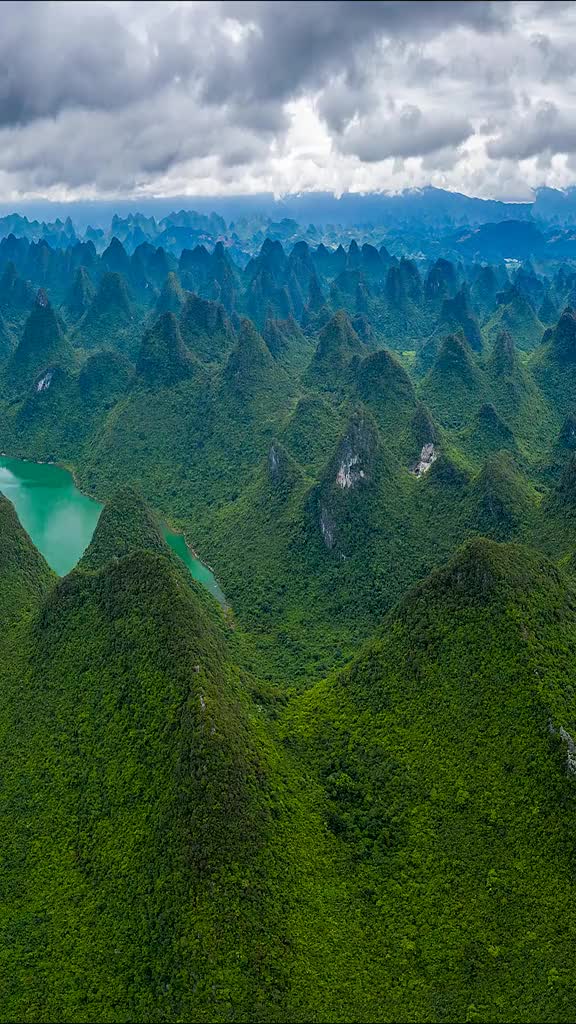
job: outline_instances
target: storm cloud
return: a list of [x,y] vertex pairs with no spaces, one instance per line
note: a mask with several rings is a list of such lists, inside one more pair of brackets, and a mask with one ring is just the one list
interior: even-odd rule
[[56,198],[105,195],[188,194],[271,190],[278,193],[305,189],[394,189],[431,183],[475,194],[522,198],[537,184],[572,184],[576,149],[576,74],[572,57],[576,36],[575,4],[313,0],[305,3],[244,0],[179,3],[153,2],[3,3],[0,7],[0,188],[4,197],[44,196]]

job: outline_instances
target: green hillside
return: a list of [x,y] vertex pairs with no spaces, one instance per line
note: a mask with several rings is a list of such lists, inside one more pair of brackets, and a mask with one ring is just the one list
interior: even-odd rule
[[[60,464],[74,471],[74,483],[105,505],[90,544],[69,576],[56,578],[23,529],[10,502],[0,494],[0,1022],[83,1024],[256,1024],[392,1024],[572,1024],[576,1002],[573,959],[576,714],[572,668],[576,652],[576,317],[570,303],[576,288],[572,263],[557,256],[484,263],[482,240],[509,229],[498,223],[463,237],[406,222],[401,230],[353,229],[239,218],[228,234],[224,219],[179,211],[164,221],[118,216],[114,233],[63,242],[13,237],[0,238],[0,453],[0,488],[11,494],[10,457]],[[191,576],[164,540],[165,523],[179,532],[212,571],[227,599],[224,609]]]
[[363,922],[371,941],[368,1019],[428,1021],[570,1021],[575,996],[570,951],[574,938],[570,907],[574,897],[572,828],[576,795],[571,757],[576,713],[570,667],[576,644],[574,589],[553,565],[527,549],[478,540],[465,547],[450,564],[409,595],[383,624],[377,639],[345,671],[316,686],[296,704],[286,720],[287,735],[297,734],[298,749],[320,776],[330,801],[330,829],[346,844]]

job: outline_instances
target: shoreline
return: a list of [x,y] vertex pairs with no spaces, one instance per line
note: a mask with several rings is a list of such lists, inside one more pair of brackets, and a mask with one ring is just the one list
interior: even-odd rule
[[[13,456],[6,452],[0,452],[0,458],[11,459],[15,461],[40,465],[53,466],[64,471],[69,474],[77,491],[86,499],[104,508],[105,502],[83,490],[79,482],[76,468],[73,464],[60,461],[43,460],[20,456]],[[188,540],[184,529],[177,529],[167,520],[159,518],[160,523],[173,535],[182,538],[188,551],[194,559],[211,573],[217,588],[222,595],[223,601],[221,602],[213,595],[225,612],[230,610],[230,606],[219,584],[213,567],[203,560]]]

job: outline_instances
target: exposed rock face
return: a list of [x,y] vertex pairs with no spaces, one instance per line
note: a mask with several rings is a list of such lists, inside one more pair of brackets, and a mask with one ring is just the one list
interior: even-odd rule
[[560,736],[567,748],[567,752],[566,767],[568,774],[576,775],[576,743],[570,734],[560,725],[559,732]]
[[344,490],[350,490],[369,479],[369,467],[373,459],[377,441],[373,427],[361,413],[355,413],[350,421],[346,434],[341,443],[336,459],[336,466],[335,485]]
[[278,480],[280,473],[280,457],[276,446],[272,445],[269,451],[268,458],[268,463],[270,475],[274,482]]
[[302,477],[301,470],[297,463],[280,443],[274,440],[269,449],[267,459],[267,475],[276,499],[288,498],[294,487],[298,484]]
[[378,471],[378,448],[379,442],[377,426],[369,413],[362,409],[354,411],[333,457],[327,465],[322,482],[316,492],[315,520],[327,549],[337,550],[341,558],[346,557],[344,552],[350,549],[358,532],[356,525],[362,524],[366,511],[365,500],[369,500],[370,487]]
[[426,474],[438,457],[438,454],[433,443],[428,443],[423,445],[418,462],[415,465],[411,471],[417,478],[419,478]]
[[335,542],[335,524],[327,509],[322,506],[320,513],[320,528],[323,539],[326,546],[329,550],[333,549]]
[[35,391],[40,392],[47,391],[49,388],[52,381],[53,375],[53,370],[48,370],[40,379],[36,384]]
[[568,775],[576,775],[576,742],[571,735],[563,726],[559,726],[557,731],[551,718],[548,721],[548,729],[551,735],[556,736],[557,734],[566,746],[566,770]]
[[361,480],[365,478],[365,472],[359,465],[360,459],[359,455],[351,452],[348,452],[344,454],[336,476],[336,484],[343,489],[347,489],[352,487]]

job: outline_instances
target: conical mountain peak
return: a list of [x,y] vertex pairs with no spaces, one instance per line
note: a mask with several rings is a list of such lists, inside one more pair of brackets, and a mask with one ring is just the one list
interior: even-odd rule
[[75,316],[79,317],[83,315],[89,307],[95,296],[95,289],[91,279],[85,267],[81,266],[77,270],[72,287],[69,292],[65,304],[68,311]]
[[518,365],[518,359],[516,350],[512,336],[508,331],[502,331],[497,334],[490,358],[490,365],[497,377],[505,378],[509,378],[513,377]]
[[171,557],[171,552],[163,538],[159,524],[139,493],[132,487],[126,486],[117,492],[106,504],[100,516],[95,532],[89,545],[78,565],[78,570],[91,571],[102,569],[108,563],[125,557],[135,551],[142,550],[153,552]]
[[172,312],[164,312],[145,334],[141,345],[136,367],[136,377],[150,386],[171,386],[195,373],[195,360],[184,344],[176,318]]
[[251,320],[243,319],[240,326],[237,345],[231,354],[228,363],[227,370],[229,374],[242,378],[259,370],[271,370],[274,366],[273,358],[262,337]]
[[534,503],[532,493],[510,456],[503,451],[490,457],[471,486],[472,506],[472,524],[479,532],[499,540],[511,539],[522,530],[534,510]]
[[564,362],[569,363],[576,362],[576,313],[573,308],[567,307],[562,313],[558,322],[552,333],[551,345],[554,353],[558,360]]
[[311,363],[311,371],[320,378],[329,379],[331,375],[339,373],[346,368],[354,357],[363,355],[367,352],[364,346],[353,327],[349,315],[343,310],[338,310],[321,331],[316,350]]
[[111,312],[119,314],[129,319],[132,313],[128,289],[124,278],[119,272],[109,272],[104,274],[101,280],[92,305],[87,313],[100,315]]
[[558,574],[552,563],[529,548],[521,545],[497,542],[484,537],[470,539],[457,552],[445,568],[436,571],[401,602],[398,616],[402,621],[412,615],[421,601],[433,601],[448,607],[482,606],[496,601],[504,603],[514,596],[522,601],[530,585],[538,586],[547,573],[552,575],[548,578],[557,580]]
[[473,364],[470,349],[462,333],[447,335],[441,346],[434,369],[442,373],[446,372],[455,373],[466,379],[471,379],[473,375]]
[[158,314],[170,312],[176,314],[180,312],[185,300],[185,296],[176,273],[171,271],[166,278],[156,305],[156,310]]
[[9,366],[9,374],[13,381],[19,384],[32,383],[38,374],[49,368],[69,366],[73,360],[72,350],[61,329],[60,324],[44,290],[40,288],[33,308],[26,322],[22,338],[11,359]]
[[234,332],[223,305],[219,302],[205,299],[194,293],[187,293],[180,317],[180,327],[183,339],[188,348],[203,361],[213,362],[222,360],[234,345]]

